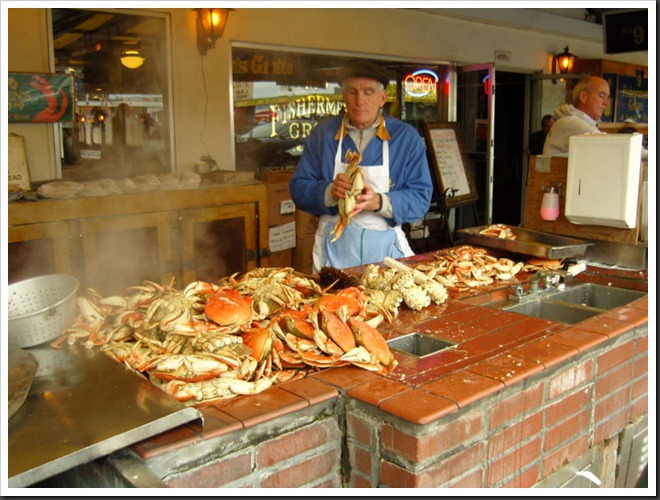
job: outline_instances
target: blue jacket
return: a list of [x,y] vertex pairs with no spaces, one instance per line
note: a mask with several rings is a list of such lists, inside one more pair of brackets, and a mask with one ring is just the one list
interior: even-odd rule
[[[411,125],[383,114],[386,130],[389,134],[390,186],[388,193],[393,208],[393,219],[386,220],[390,226],[413,222],[422,219],[428,210],[433,192],[433,185],[426,155],[424,140]],[[290,192],[294,203],[297,208],[315,215],[337,215],[337,207],[325,207],[324,202],[325,189],[334,180],[334,162],[339,142],[338,135],[344,115],[342,114],[324,119],[313,129],[306,141],[302,156],[289,183]],[[371,165],[383,165],[382,150],[383,141],[378,134],[368,144],[362,155],[361,168],[367,168]],[[341,157],[343,161],[348,150],[358,151],[357,147],[348,134],[343,138]]]

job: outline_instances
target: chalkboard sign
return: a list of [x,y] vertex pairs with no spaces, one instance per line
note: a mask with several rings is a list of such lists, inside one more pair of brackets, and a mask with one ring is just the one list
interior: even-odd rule
[[423,126],[427,144],[430,151],[430,157],[434,176],[438,186],[442,201],[447,206],[455,206],[478,200],[478,194],[471,171],[471,167],[466,152],[459,125],[454,122],[428,122],[424,121]]

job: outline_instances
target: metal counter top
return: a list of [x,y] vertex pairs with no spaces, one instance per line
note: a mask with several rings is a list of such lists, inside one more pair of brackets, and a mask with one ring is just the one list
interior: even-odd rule
[[142,440],[196,419],[201,419],[202,415],[197,409],[185,406],[131,370],[98,351],[81,348],[56,350],[47,345],[28,349],[39,363],[33,384],[25,402],[8,424],[8,487],[29,486],[81,464],[86,463]]
[[460,229],[456,232],[463,236],[467,242],[486,247],[504,250],[510,252],[533,256],[546,259],[558,259],[581,256],[592,243],[587,242],[573,238],[531,230],[514,226],[507,226],[517,239],[500,238],[480,233],[484,230],[488,229],[491,225],[485,225],[477,227]]

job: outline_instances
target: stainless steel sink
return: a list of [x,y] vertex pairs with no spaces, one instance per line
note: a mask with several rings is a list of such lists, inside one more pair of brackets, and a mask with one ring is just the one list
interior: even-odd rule
[[424,357],[455,345],[450,342],[427,335],[416,332],[415,332],[388,340],[387,343],[392,350],[410,354],[416,357]]
[[515,300],[508,300],[491,303],[490,307],[567,324],[575,324],[606,311],[625,305],[645,295],[645,292],[589,283],[583,283],[574,285],[563,290],[546,290],[517,297],[512,296]]
[[574,304],[608,310],[627,304],[638,298],[644,296],[645,292],[589,283],[584,283],[549,295],[548,298],[554,301],[568,302]]
[[575,324],[598,314],[603,311],[590,308],[568,304],[562,304],[546,299],[539,299],[521,303],[515,303],[514,305],[501,307],[502,309],[511,312],[515,312],[529,316],[570,324]]

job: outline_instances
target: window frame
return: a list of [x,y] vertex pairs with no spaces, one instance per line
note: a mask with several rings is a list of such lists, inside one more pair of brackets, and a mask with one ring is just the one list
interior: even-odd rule
[[[161,35],[163,44],[164,60],[162,61],[167,94],[163,96],[163,111],[166,118],[168,145],[164,153],[169,164],[163,165],[167,169],[162,173],[171,173],[176,171],[176,150],[174,120],[173,80],[172,55],[172,23],[170,13],[149,11],[139,9],[85,8],[76,6],[71,10],[97,12],[106,12],[114,14],[158,18],[162,19],[164,23],[164,28]],[[56,123],[52,128],[55,157],[55,173],[56,179],[63,179],[64,175],[62,157],[64,136],[61,123]],[[53,8],[47,8],[48,44],[49,69],[53,74],[56,70],[56,63],[53,24]],[[77,109],[77,100],[73,112]]]
[[[410,58],[405,58],[398,56],[389,56],[381,54],[350,52],[327,49],[266,44],[237,41],[232,41],[230,45],[230,60],[234,61],[236,51],[244,50],[283,53],[315,57],[315,56],[342,59],[346,61],[353,59],[363,59],[383,63],[398,64],[402,66],[429,66],[439,68],[444,68],[447,74],[451,74],[455,65],[449,61],[441,60]],[[236,148],[237,144],[236,115],[236,104],[233,89],[235,80],[233,69],[230,73],[230,124],[232,160],[236,166],[237,158]],[[435,104],[438,110],[439,116],[437,120],[447,119],[455,114],[455,104],[452,100],[452,96],[439,96]],[[400,107],[405,106],[405,98],[401,89],[397,88],[397,95],[394,104]],[[399,111],[394,117],[405,120]],[[274,167],[277,170],[285,167]],[[424,133],[420,130],[420,136]],[[441,98],[445,101],[440,102]]]

